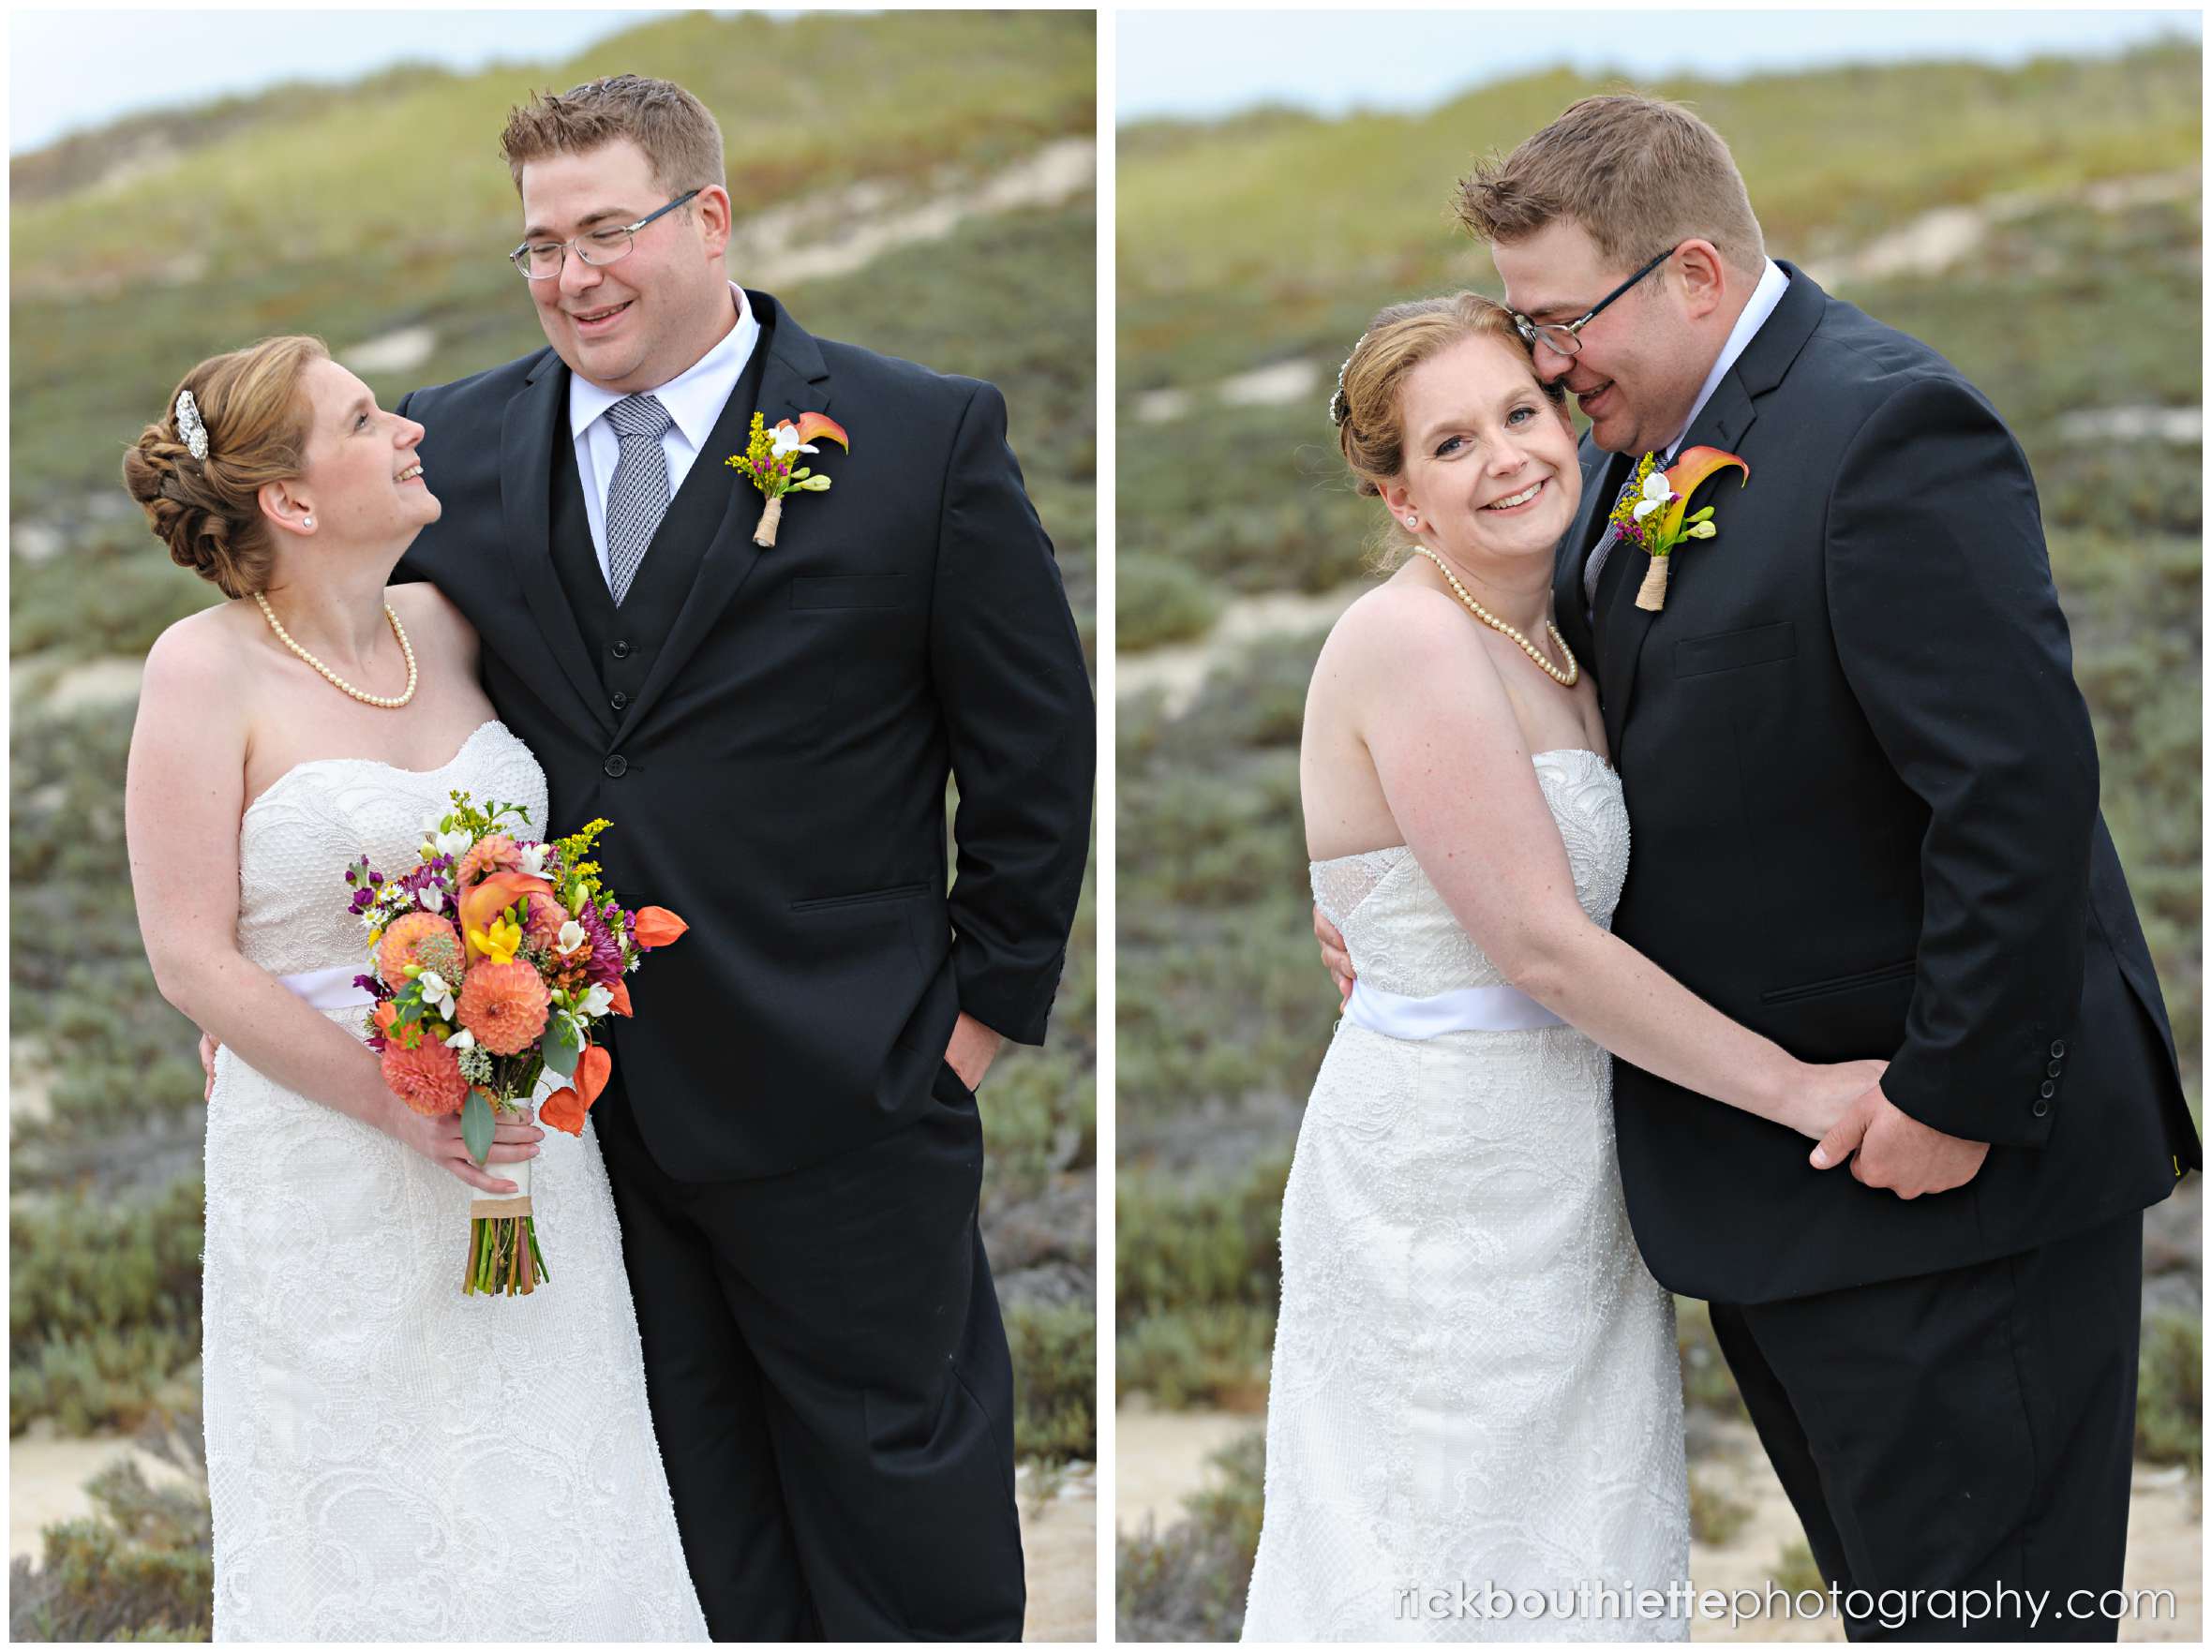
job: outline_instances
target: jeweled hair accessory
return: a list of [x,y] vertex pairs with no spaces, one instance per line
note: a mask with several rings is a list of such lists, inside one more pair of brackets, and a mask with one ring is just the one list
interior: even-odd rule
[[209,452],[208,437],[192,393],[187,390],[180,393],[174,410],[175,422],[179,435],[195,459],[205,462]]
[[1335,389],[1328,405],[1328,412],[1334,426],[1340,428],[1350,413],[1345,394],[1344,381],[1350,363],[1368,335],[1364,332],[1339,367]]

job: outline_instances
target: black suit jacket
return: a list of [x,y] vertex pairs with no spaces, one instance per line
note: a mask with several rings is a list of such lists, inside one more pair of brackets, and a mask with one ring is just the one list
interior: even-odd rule
[[[763,326],[760,407],[768,422],[818,410],[840,421],[852,441],[810,460],[834,485],[788,498],[775,547],[752,543],[762,497],[718,452],[702,452],[686,482],[722,490],[719,523],[641,687],[616,710],[556,574],[550,540],[554,443],[568,441],[568,370],[550,348],[466,380],[410,394],[399,409],[426,427],[420,453],[444,513],[415,541],[396,577],[434,580],[481,633],[486,688],[504,722],[531,747],[549,777],[553,833],[608,817],[597,857],[625,904],[668,906],[692,927],[634,978],[635,1020],[617,1024],[613,1052],[647,1146],[671,1175],[695,1182],[767,1175],[833,1156],[897,1128],[925,1109],[959,1010],[1019,1042],[1042,1042],[1087,857],[1095,737],[1087,669],[1053,554],[1006,440],[1006,406],[994,387],[808,335],[769,294],[747,293]],[[948,895],[945,788],[957,778],[957,875]]]
[[1582,566],[1625,471],[1585,439],[1583,509],[1559,557],[1555,606],[1578,657],[1593,661],[1635,840],[1614,931],[1719,1009],[1807,1059],[1890,1058],[1884,1093],[1904,1112],[1945,1133],[1995,1144],[1966,1187],[1909,1201],[1807,1164],[1808,1139],[1616,1062],[1616,1123],[1627,1208],[1647,1263],[1669,1288],[1716,1301],[1760,1302],[1936,1270],[2020,1250],[2159,1199],[2202,1153],[2184,1102],[2160,992],[2099,801],[2098,762],[2025,456],[1988,401],[1932,350],[1827,294],[1787,264],[1788,290],[1694,422],[1682,443],[1736,452],[1751,472],[1722,471],[1692,503],[1713,506],[1717,537],[1680,550],[1661,613],[1634,606],[1648,558],[1621,549],[1601,571],[1595,637],[1583,618]]

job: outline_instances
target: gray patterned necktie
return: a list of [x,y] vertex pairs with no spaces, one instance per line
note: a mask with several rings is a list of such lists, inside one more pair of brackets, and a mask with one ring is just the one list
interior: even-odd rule
[[[1583,581],[1586,602],[1586,612],[1594,623],[1594,606],[1597,585],[1606,559],[1622,536],[1620,527],[1609,520],[1610,512],[1606,530],[1587,559],[1583,571]],[[1635,469],[1632,465],[1617,497],[1613,511],[1617,512],[1622,502],[1628,499],[1635,485]]]
[[620,454],[609,486],[605,522],[608,588],[617,606],[621,603],[670,500],[669,472],[661,437],[674,421],[653,394],[627,396],[607,409],[604,415],[619,439]]

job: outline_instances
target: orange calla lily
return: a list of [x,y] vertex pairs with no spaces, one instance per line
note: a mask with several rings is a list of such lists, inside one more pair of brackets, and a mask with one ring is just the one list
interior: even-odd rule
[[498,872],[485,879],[459,900],[458,910],[470,960],[489,956],[487,949],[479,944],[474,937],[486,931],[501,913],[529,894],[556,895],[551,884],[543,878],[533,878],[516,871]]
[[811,443],[820,437],[831,440],[849,453],[849,440],[844,427],[818,411],[800,414],[796,425],[796,432],[801,443]]
[[587,1111],[604,1091],[611,1076],[611,1056],[604,1048],[594,1045],[584,1048],[580,1055],[575,1075],[575,1082]]
[[626,982],[619,978],[608,988],[611,1002],[610,1006],[614,1012],[624,1017],[632,1017],[634,1012]]
[[564,1086],[546,1098],[537,1110],[537,1120],[542,1125],[580,1137],[587,1107],[575,1089]]
[[672,912],[660,906],[647,906],[638,910],[635,915],[632,934],[639,945],[650,948],[669,945],[688,930],[688,924]]
[[1688,448],[1665,473],[1670,491],[1678,497],[1663,513],[1658,538],[1662,544],[1679,532],[1696,489],[1720,470],[1732,466],[1743,471],[1743,485],[1748,484],[1748,464],[1737,455],[1708,446]]

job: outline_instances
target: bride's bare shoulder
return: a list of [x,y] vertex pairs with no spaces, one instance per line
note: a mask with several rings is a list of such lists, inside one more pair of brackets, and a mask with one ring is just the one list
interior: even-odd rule
[[1394,677],[1405,672],[1421,672],[1432,668],[1440,651],[1453,658],[1483,659],[1481,649],[1469,650],[1468,617],[1453,596],[1416,580],[1394,577],[1358,597],[1339,618],[1323,645],[1323,657],[1340,668],[1370,669]]
[[438,587],[426,580],[389,586],[384,595],[387,602],[417,641],[418,647],[426,646],[452,650],[472,661],[477,650],[477,633],[461,610]]

